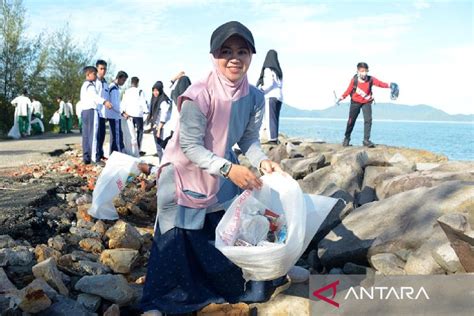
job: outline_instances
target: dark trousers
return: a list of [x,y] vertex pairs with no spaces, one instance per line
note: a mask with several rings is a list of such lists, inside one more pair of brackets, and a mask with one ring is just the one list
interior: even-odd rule
[[121,127],[121,120],[119,119],[108,119],[110,130],[110,154],[114,151],[123,152],[124,146],[123,139],[123,135]]
[[86,164],[91,162],[92,149],[94,136],[94,121],[96,113],[94,109],[90,109],[86,110],[83,110],[81,114],[82,126],[82,138],[83,160]]
[[356,121],[361,109],[363,113],[364,119],[364,140],[369,140],[370,138],[372,122],[372,102],[366,103],[359,103],[351,101],[350,109],[349,113],[349,117],[345,134],[345,138],[349,139],[354,127]]
[[161,129],[159,137],[157,135],[157,129],[155,125],[152,129],[152,131],[154,138],[156,147],[157,155],[161,162],[162,155],[163,157],[164,140],[162,139],[163,135],[163,129]]
[[269,98],[269,119],[270,139],[268,140],[276,140],[278,139],[279,129],[279,118],[282,105],[282,102],[276,98],[271,97],[273,98]]
[[104,155],[103,146],[105,140],[106,130],[106,121],[108,120],[99,116],[98,119],[97,137],[96,148],[96,161],[99,162]]
[[137,141],[139,149],[140,151],[142,142],[144,127],[143,129],[144,123],[143,118],[141,117],[133,117],[133,124],[137,131]]

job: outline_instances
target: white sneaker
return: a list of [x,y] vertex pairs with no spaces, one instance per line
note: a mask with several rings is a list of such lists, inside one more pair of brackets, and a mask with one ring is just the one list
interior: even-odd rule
[[289,270],[288,275],[290,278],[292,283],[303,283],[309,280],[310,273],[309,270],[299,266],[294,266]]

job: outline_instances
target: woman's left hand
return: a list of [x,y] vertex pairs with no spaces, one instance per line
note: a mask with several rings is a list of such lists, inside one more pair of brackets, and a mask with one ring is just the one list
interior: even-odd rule
[[279,164],[268,159],[264,159],[266,160],[261,161],[259,171],[264,174],[268,174],[274,172],[283,172]]

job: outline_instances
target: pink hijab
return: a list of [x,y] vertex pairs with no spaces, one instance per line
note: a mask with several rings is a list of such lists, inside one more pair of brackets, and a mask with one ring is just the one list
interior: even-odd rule
[[[219,157],[224,157],[226,152],[229,125],[232,103],[247,95],[250,91],[246,73],[238,82],[231,82],[219,71],[216,58],[211,55],[213,59],[214,69],[205,79],[190,86],[178,99],[178,110],[181,110],[182,103],[186,100],[193,101],[207,118],[207,123],[204,141],[204,147]],[[219,177],[208,173],[189,160],[184,154],[180,147],[179,133],[180,125],[178,121],[175,132],[164,153],[162,165],[173,164],[175,171],[176,195],[176,204],[192,208],[206,208],[218,202],[216,195],[219,189]],[[184,193],[185,189],[205,195],[205,198],[195,198]]]

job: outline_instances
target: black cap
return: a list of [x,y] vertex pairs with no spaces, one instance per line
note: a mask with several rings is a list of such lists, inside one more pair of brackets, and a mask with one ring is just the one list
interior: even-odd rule
[[237,35],[243,38],[248,44],[251,50],[254,55],[256,53],[254,41],[253,36],[250,30],[245,26],[241,23],[236,21],[230,21],[218,27],[212,34],[210,42],[210,53],[214,52],[222,46],[227,39],[234,35]]

